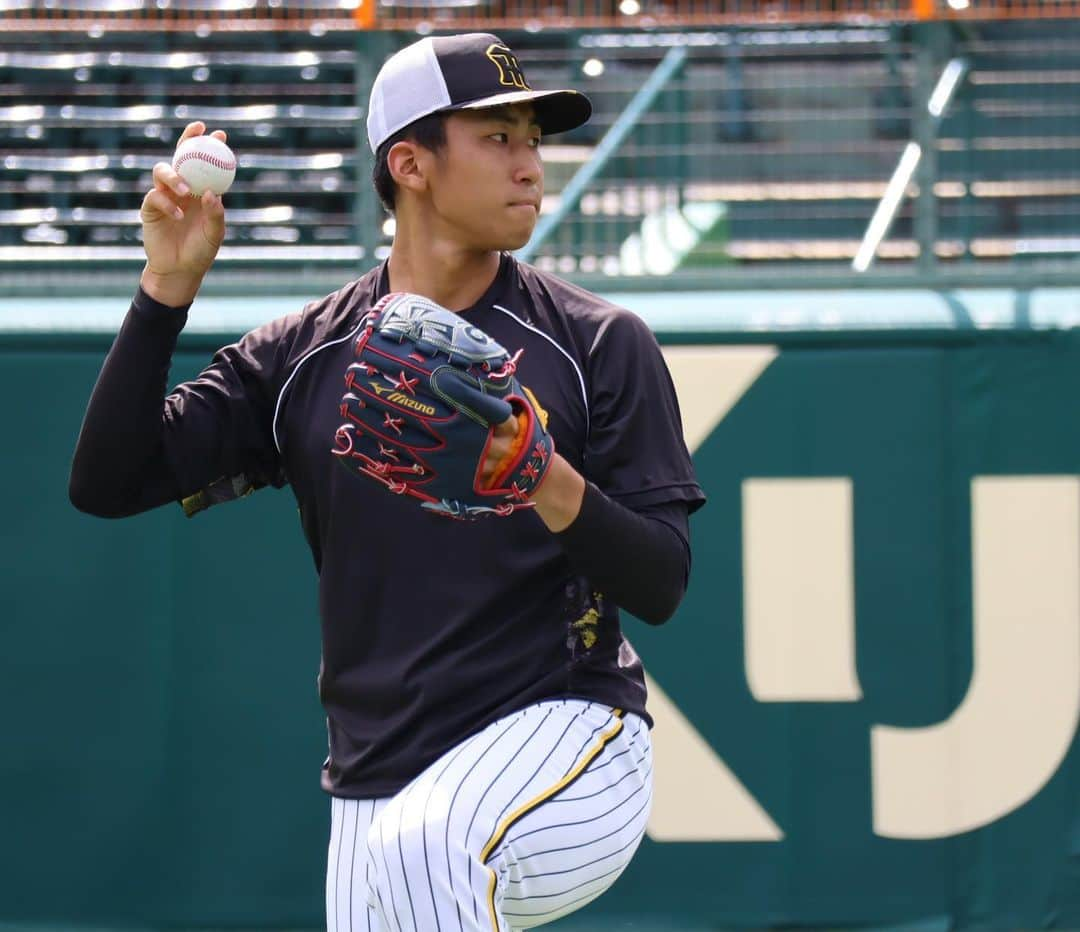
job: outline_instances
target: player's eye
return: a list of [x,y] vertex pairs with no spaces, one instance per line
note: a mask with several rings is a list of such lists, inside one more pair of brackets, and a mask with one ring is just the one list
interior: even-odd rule
[[509,138],[508,133],[497,133],[489,136],[492,139],[499,143],[504,144],[508,142]]
[[532,148],[539,148],[541,141],[541,137],[539,136],[530,137],[529,144]]

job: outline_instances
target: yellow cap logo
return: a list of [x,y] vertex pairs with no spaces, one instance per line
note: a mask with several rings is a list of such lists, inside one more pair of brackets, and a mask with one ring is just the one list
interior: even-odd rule
[[499,83],[504,86],[526,90],[530,89],[515,57],[509,48],[498,44],[493,44],[486,50],[486,55],[495,65],[499,73]]

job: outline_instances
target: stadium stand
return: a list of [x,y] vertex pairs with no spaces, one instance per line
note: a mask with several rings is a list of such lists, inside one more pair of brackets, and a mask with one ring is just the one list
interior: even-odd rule
[[[580,215],[558,235],[562,250],[544,250],[549,265],[571,271],[567,254],[577,249],[590,267],[661,272],[677,267],[800,261],[848,262],[853,255],[911,132],[914,64],[906,29],[876,27],[847,30],[731,31],[696,35],[684,71],[645,118],[582,204]],[[1075,256],[1078,210],[1080,33],[1072,20],[1053,23],[968,26],[956,36],[952,53],[971,62],[968,80],[938,134],[935,194],[938,229],[937,253],[940,259],[1059,257]],[[590,39],[612,63],[592,94],[604,102],[603,113],[616,112],[663,49],[646,49],[640,37],[609,35]],[[911,200],[906,202],[880,252],[881,260],[909,260],[917,256]],[[613,241],[624,247],[617,258],[610,253]]]
[[[852,26],[752,27],[686,31],[546,30],[510,34],[535,85],[580,85],[595,101],[593,123],[545,146],[550,211],[558,209],[562,190],[672,46],[687,48],[687,62],[642,114],[627,139],[535,257],[538,264],[567,273],[634,274],[795,262],[849,263],[912,129],[914,65],[910,26],[870,23]],[[332,31],[176,32],[0,33],[0,259],[38,264],[79,252],[109,262],[139,258],[137,208],[152,169],[190,118],[227,128],[241,165],[229,197],[230,225],[223,261],[367,263],[357,226],[357,200],[368,195],[365,152],[358,146],[364,113],[357,92],[357,41],[353,33]],[[950,53],[972,63],[966,82],[938,132],[936,197],[939,258],[1016,259],[1077,254],[1080,207],[1080,29],[1074,20],[1002,25],[966,23],[955,28]],[[917,253],[910,200],[879,251],[879,261],[910,261]]]
[[354,101],[354,52],[344,47],[309,47],[302,37],[270,34],[249,41],[211,42],[156,35],[110,37],[107,45],[90,52],[68,47],[55,35],[40,43],[19,42],[33,52],[8,47],[0,52],[0,149],[5,170],[0,184],[0,254],[10,261],[47,259],[39,246],[104,248],[130,247],[129,253],[138,254],[138,206],[155,162],[166,157],[183,124],[197,118],[227,129],[242,166],[230,196],[229,246],[263,246],[266,260],[308,258],[312,247],[335,246],[333,254],[355,259],[352,212],[355,193],[355,128],[361,115]]
[[945,122],[939,140],[940,183],[957,191],[946,215],[954,224],[949,234],[971,241],[971,252],[977,257],[1075,255],[1080,247],[1077,237],[1080,201],[1080,33],[1075,22],[1061,21],[1054,24],[983,25],[966,40],[965,51],[976,64],[958,108]]

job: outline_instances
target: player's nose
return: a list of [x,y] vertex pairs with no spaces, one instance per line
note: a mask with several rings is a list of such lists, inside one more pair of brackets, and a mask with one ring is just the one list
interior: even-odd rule
[[524,146],[519,148],[514,164],[514,181],[519,184],[542,189],[543,177],[543,164],[538,150],[530,146]]

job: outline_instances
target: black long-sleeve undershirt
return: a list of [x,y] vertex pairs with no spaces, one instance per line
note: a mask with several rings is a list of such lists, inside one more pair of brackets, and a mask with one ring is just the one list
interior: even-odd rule
[[76,508],[89,514],[111,518],[133,515],[178,499],[180,492],[164,451],[163,403],[171,361],[179,334],[187,318],[188,307],[172,308],[158,303],[139,289],[102,367],[90,398],[74,454],[69,481],[69,497]]
[[[182,494],[167,456],[163,440],[162,407],[172,355],[188,311],[159,304],[140,289],[105,361],[89,402],[73,458],[68,496],[77,509],[97,516],[113,518],[133,515],[177,500]],[[580,513],[568,528],[556,535],[574,571],[585,576],[619,606],[650,624],[661,624],[672,616],[685,591],[690,567],[688,512],[684,502],[653,504],[635,511],[614,501],[588,482]]]

